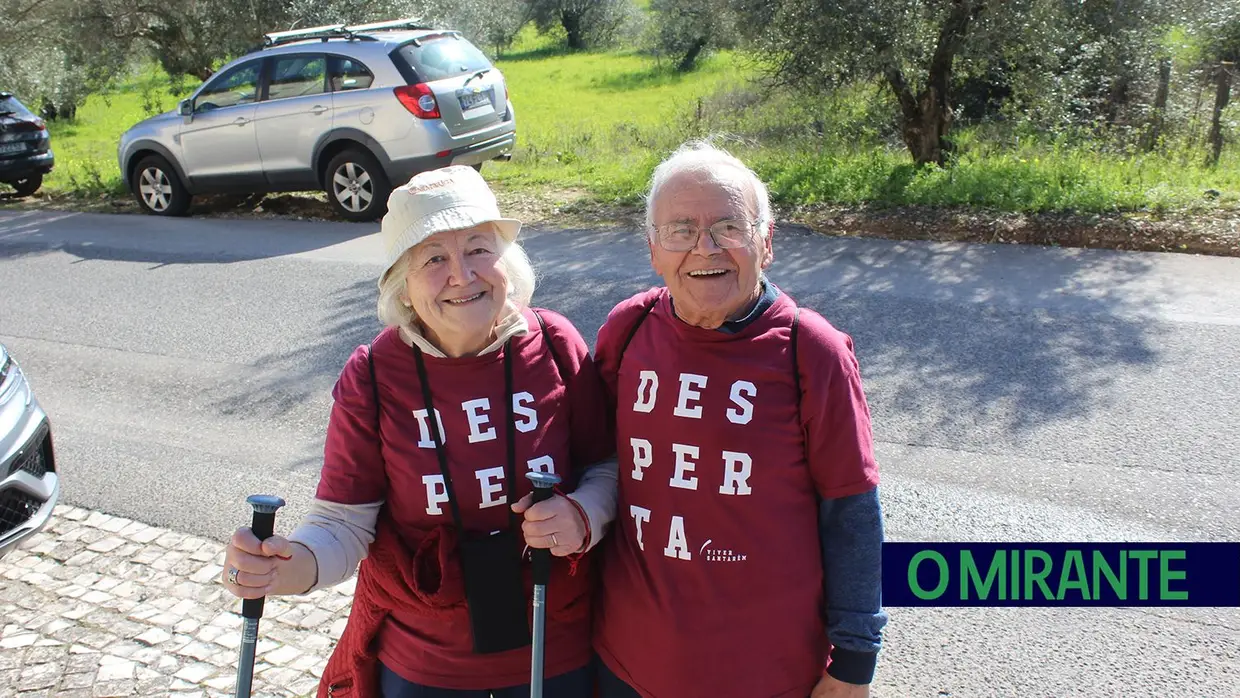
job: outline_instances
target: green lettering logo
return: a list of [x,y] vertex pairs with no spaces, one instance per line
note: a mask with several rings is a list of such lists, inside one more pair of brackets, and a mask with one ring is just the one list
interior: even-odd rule
[[992,586],[998,581],[999,600],[1006,600],[1006,551],[998,549],[992,558],[984,581],[981,580],[980,573],[971,551],[967,550],[961,550],[961,572],[960,597],[962,601],[970,599],[969,592],[971,587],[976,589],[977,599],[984,600],[988,598]]
[[[936,551],[929,550],[919,552],[911,559],[908,570],[908,579],[910,588],[917,597],[923,600],[931,600],[939,598],[944,592],[949,584],[950,574],[946,559]],[[939,580],[933,591],[928,592],[918,583],[918,569],[921,562],[928,559],[933,561],[938,565]]]
[[[1041,590],[1042,598],[1047,600],[1054,599],[1053,595],[1045,581],[1046,577],[1050,575],[1053,565],[1051,556],[1043,550],[1024,550],[1024,565],[1025,569],[1024,596],[1025,600],[1033,600],[1033,587],[1036,583]],[[1041,569],[1036,571],[1033,564],[1035,560],[1041,563]]]
[[1187,600],[1189,596],[1188,591],[1170,591],[1169,582],[1173,580],[1186,580],[1186,572],[1182,570],[1170,570],[1170,563],[1171,559],[1182,560],[1186,559],[1186,550],[1166,550],[1160,552],[1160,600]]

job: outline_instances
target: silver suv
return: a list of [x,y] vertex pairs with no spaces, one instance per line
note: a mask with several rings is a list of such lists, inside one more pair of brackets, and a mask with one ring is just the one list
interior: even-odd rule
[[50,519],[60,495],[60,482],[53,446],[50,422],[18,365],[10,356],[5,346],[0,342],[0,558],[42,529]]
[[458,32],[421,27],[415,19],[354,26],[338,25],[266,34],[263,47],[227,64],[172,112],[152,117],[130,128],[121,138],[117,152],[123,181],[145,211],[156,215],[185,216],[193,194],[323,190],[339,216],[358,222],[382,217],[391,190],[417,173],[459,163],[480,169],[486,160],[510,158],[515,141],[515,116],[503,77],[482,52]]

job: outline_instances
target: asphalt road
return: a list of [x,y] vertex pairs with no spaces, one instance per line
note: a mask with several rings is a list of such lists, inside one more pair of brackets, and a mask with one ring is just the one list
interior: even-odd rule
[[[816,308],[855,339],[879,440],[887,534],[890,540],[1097,541],[1240,541],[1240,259],[994,246],[827,239],[793,229],[777,233],[773,279],[802,303]],[[377,226],[273,221],[188,219],[0,211],[0,336],[22,364],[53,421],[68,502],[222,540],[249,517],[246,494],[276,492],[290,501],[276,525],[289,528],[314,493],[332,384],[348,353],[379,330],[374,312],[379,253]],[[883,696],[1240,696],[1240,609],[893,609],[873,694]],[[543,277],[534,301],[567,314],[590,340],[616,300],[654,284],[639,234],[629,231],[529,230],[525,242]]]

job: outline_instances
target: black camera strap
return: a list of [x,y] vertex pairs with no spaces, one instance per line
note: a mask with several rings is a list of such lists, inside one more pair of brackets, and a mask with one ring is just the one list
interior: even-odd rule
[[[423,395],[440,468],[454,521],[459,530],[465,531],[444,444],[441,439],[440,424],[433,406],[432,393],[422,351],[414,344],[413,349]],[[512,343],[510,339],[503,347],[504,358],[505,384],[507,455],[507,483],[506,488],[510,496],[509,506],[516,501],[512,499],[518,490],[516,473],[515,419],[513,401],[514,390],[513,385]],[[515,529],[519,526],[519,516],[508,507],[510,525]]]

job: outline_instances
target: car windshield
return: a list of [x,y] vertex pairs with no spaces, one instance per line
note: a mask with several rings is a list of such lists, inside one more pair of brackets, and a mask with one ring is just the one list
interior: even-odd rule
[[29,116],[30,112],[14,97],[9,96],[0,98],[0,114],[9,115],[14,115]]
[[468,41],[452,35],[446,35],[421,40],[420,45],[408,44],[399,49],[399,54],[409,65],[423,82],[429,82],[472,73],[492,68],[491,64],[484,54]]

